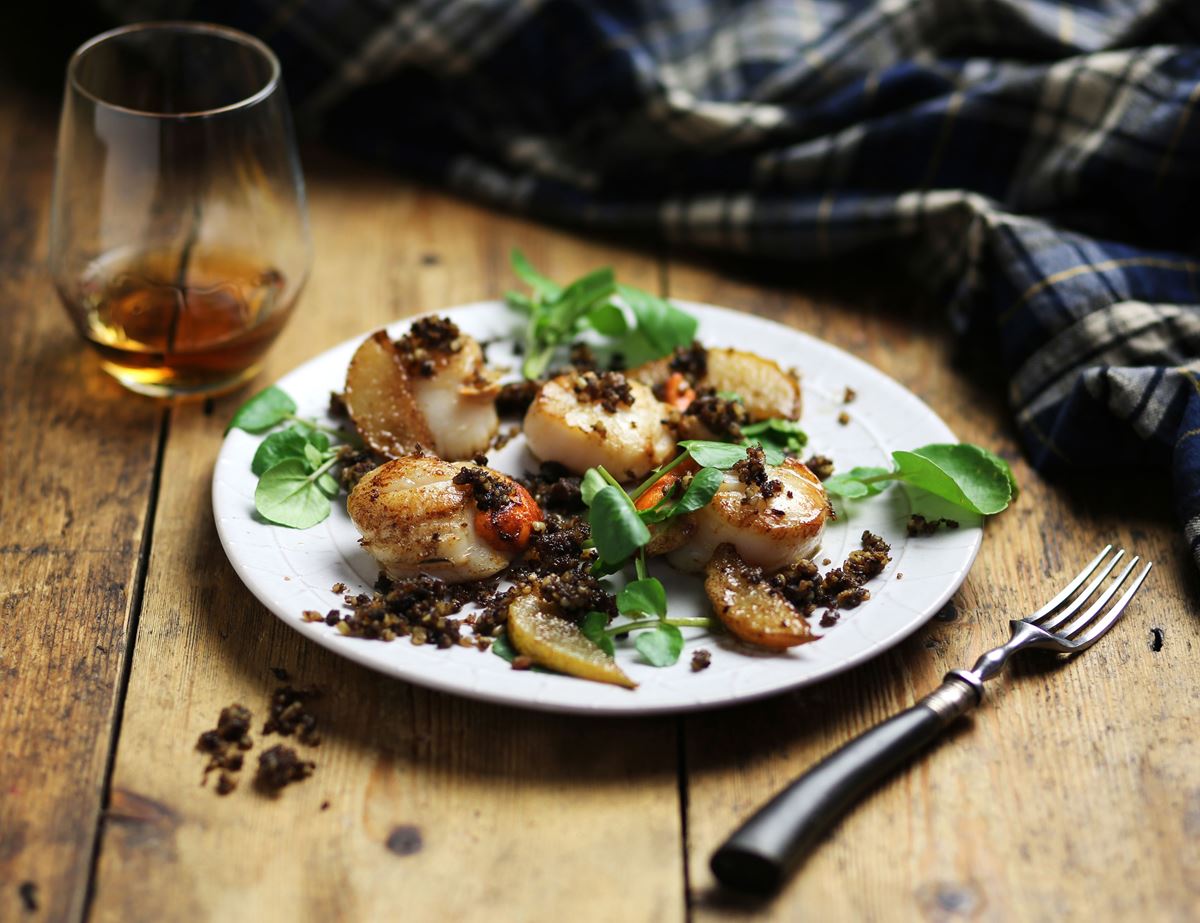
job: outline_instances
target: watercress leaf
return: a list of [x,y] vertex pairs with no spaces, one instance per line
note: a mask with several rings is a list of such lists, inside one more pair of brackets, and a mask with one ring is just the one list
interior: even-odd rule
[[624,312],[611,302],[606,302],[591,309],[588,313],[586,318],[589,325],[598,332],[606,336],[615,337],[623,335],[628,331],[628,324]]
[[769,431],[773,431],[782,435],[795,435],[806,443],[808,437],[798,421],[790,420],[783,418],[769,418],[769,419],[742,426],[742,433],[747,436],[757,435]]
[[896,478],[928,491],[970,511],[990,515],[997,513],[1006,508],[1013,494],[1008,477],[979,447],[968,444],[933,444],[911,451],[898,451],[891,453],[897,465]]
[[641,615],[665,617],[667,609],[667,600],[665,588],[657,578],[645,578],[629,582],[617,595],[617,610],[626,616]]
[[678,627],[664,623],[653,629],[639,633],[635,640],[635,647],[644,659],[652,666],[663,667],[676,664],[683,649],[684,639]]
[[304,456],[314,470],[322,465],[325,460],[321,451],[316,446],[306,442],[304,449]]
[[687,450],[692,459],[702,467],[709,467],[725,470],[729,468],[746,457],[746,447],[727,443],[699,440],[687,440],[679,443],[680,447]]
[[299,529],[306,529],[321,522],[329,516],[331,508],[329,499],[317,485],[306,461],[298,458],[288,458],[269,468],[260,478],[255,493],[255,505],[258,512],[266,519],[277,524]]
[[639,330],[635,328],[617,342],[616,349],[623,357],[627,366],[631,368],[659,358],[662,354],[657,347]]
[[697,319],[666,301],[643,290],[620,284],[618,291],[634,313],[638,330],[656,350],[658,356],[669,354],[676,348],[690,345],[694,341],[698,326]]
[[865,479],[889,475],[889,470],[881,467],[859,466],[826,479],[823,484],[827,492],[837,494],[846,499],[858,499],[879,494],[888,486],[889,482],[869,482]]
[[635,552],[649,542],[650,534],[629,497],[624,491],[611,485],[606,485],[592,496],[589,519],[592,538],[602,560],[610,563],[623,562]]
[[713,467],[704,467],[694,474],[689,485],[678,501],[673,504],[670,511],[672,516],[678,516],[693,512],[707,506],[721,485],[723,478],[723,471]]
[[340,491],[340,485],[336,478],[332,476],[328,471],[319,476],[316,482],[318,486],[325,494],[331,498],[337,496]]
[[504,293],[504,299],[508,306],[521,313],[528,315],[532,315],[535,310],[535,304],[533,300],[527,296],[519,292],[510,290]]
[[717,391],[717,397],[723,400],[734,402],[744,403],[744,400],[742,396],[736,392],[730,391]]
[[593,576],[602,577],[617,573],[623,569],[625,565],[626,561],[614,562],[606,561],[601,558],[597,558],[593,563],[590,571]]
[[541,298],[545,300],[553,300],[558,298],[562,290],[556,283],[544,276],[535,269],[519,249],[514,248],[510,255],[510,262],[515,274]]
[[592,611],[585,616],[580,626],[582,633],[600,648],[612,657],[615,653],[615,648],[612,638],[606,633],[605,629],[608,623],[608,616],[604,613]]
[[590,468],[583,476],[580,487],[583,501],[587,506],[591,506],[592,501],[596,493],[608,485],[604,478],[596,468]]
[[1008,462],[1000,456],[981,446],[974,446],[999,469],[1004,473],[1009,483],[1011,491],[1011,499],[1016,500],[1020,492],[1020,488],[1017,482],[1014,474]]
[[226,434],[235,427],[251,433],[261,433],[281,423],[296,411],[297,407],[293,399],[277,386],[272,385],[252,397],[238,408],[226,429]]
[[287,429],[269,434],[259,445],[251,462],[251,472],[259,477],[267,470],[287,458],[305,458],[305,449],[309,444],[308,436],[300,426],[296,425]]
[[764,451],[764,460],[765,464],[773,466],[782,464],[786,457],[784,450],[778,445],[772,442],[763,440],[760,436],[756,438],[746,440],[742,443],[744,446],[757,445]]
[[871,493],[871,486],[846,474],[839,474],[827,478],[823,483],[827,493],[838,495],[846,499],[858,499],[866,497]]
[[517,652],[507,637],[507,633],[501,633],[492,640],[491,647],[491,651],[498,656],[510,663],[516,658]]

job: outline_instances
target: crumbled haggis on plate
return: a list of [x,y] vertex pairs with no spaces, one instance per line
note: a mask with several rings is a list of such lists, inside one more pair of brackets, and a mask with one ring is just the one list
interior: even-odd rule
[[819,480],[824,481],[833,475],[834,471],[834,461],[825,455],[815,454],[808,459],[804,463],[809,469]]
[[292,783],[309,777],[315,769],[314,762],[301,760],[294,749],[283,745],[275,745],[260,754],[255,780],[256,785],[262,790],[274,793]]
[[861,549],[851,551],[841,567],[833,568],[822,575],[814,561],[802,560],[788,569],[769,578],[771,585],[780,591],[796,610],[806,617],[811,617],[818,608],[826,607],[819,624],[823,627],[831,627],[840,616],[839,611],[856,607],[870,598],[870,591],[863,586],[867,581],[881,573],[890,559],[890,547],[882,538],[865,530],[861,537]]
[[844,426],[849,424],[851,420],[850,415],[845,411],[841,411],[837,417],[837,421],[839,424]]
[[750,422],[749,415],[742,402],[720,397],[711,387],[695,398],[683,411],[683,418],[694,417],[718,441],[740,442],[743,438],[742,427]]
[[751,503],[760,498],[769,499],[779,494],[783,488],[782,482],[769,477],[766,467],[764,450],[759,445],[750,445],[746,451],[746,457],[734,464],[730,470],[747,489],[743,498],[742,503]]
[[851,404],[857,397],[857,392],[851,386],[846,386],[843,395],[843,404]]
[[920,537],[933,535],[941,526],[951,530],[959,528],[959,523],[955,520],[944,518],[928,519],[918,514],[913,514],[908,521],[906,528],[909,537]]
[[599,403],[606,413],[614,414],[620,409],[626,409],[632,406],[634,401],[632,390],[624,374],[610,371],[599,374],[593,371],[587,371],[576,376],[572,382],[573,391],[581,402],[592,403]]
[[711,652],[702,648],[695,651],[692,656],[690,665],[692,672],[699,672],[709,667],[711,663]]

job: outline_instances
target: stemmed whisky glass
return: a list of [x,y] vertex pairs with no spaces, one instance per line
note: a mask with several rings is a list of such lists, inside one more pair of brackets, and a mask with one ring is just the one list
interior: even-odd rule
[[278,60],[263,42],[235,30],[201,23],[165,22],[134,25],[104,33],[83,44],[70,60],[60,126],[51,221],[50,268],[61,299],[84,338],[96,349],[106,370],[133,391],[160,397],[204,396],[230,391],[253,375],[295,306],[312,261],[303,182]]

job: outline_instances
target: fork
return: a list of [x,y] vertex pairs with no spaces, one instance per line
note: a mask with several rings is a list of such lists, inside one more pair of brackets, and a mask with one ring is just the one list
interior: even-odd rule
[[1026,618],[1010,621],[1010,641],[983,654],[971,670],[951,670],[940,687],[907,710],[871,728],[818,763],[762,807],[714,852],[710,865],[717,880],[729,888],[761,894],[773,893],[818,838],[872,787],[937,738],[945,728],[983,700],[984,682],[999,673],[1013,653],[1034,647],[1072,656],[1089,648],[1114,625],[1148,575],[1153,564],[1147,563],[1117,602],[1105,609],[1141,560],[1136,555],[1091,605],[1077,615],[1125,555],[1124,549],[1109,558],[1110,543],[1052,600]]

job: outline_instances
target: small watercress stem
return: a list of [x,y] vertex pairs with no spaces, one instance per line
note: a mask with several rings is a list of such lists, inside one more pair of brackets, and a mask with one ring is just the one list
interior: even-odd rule
[[712,629],[715,624],[713,619],[706,617],[684,617],[680,618],[646,618],[610,627],[604,630],[606,634],[612,637],[638,630],[657,627],[661,624],[666,624],[678,627],[692,627]]
[[669,462],[652,473],[649,478],[645,481],[629,495],[631,499],[635,501],[667,473],[679,465],[688,458],[688,452],[685,451]]

